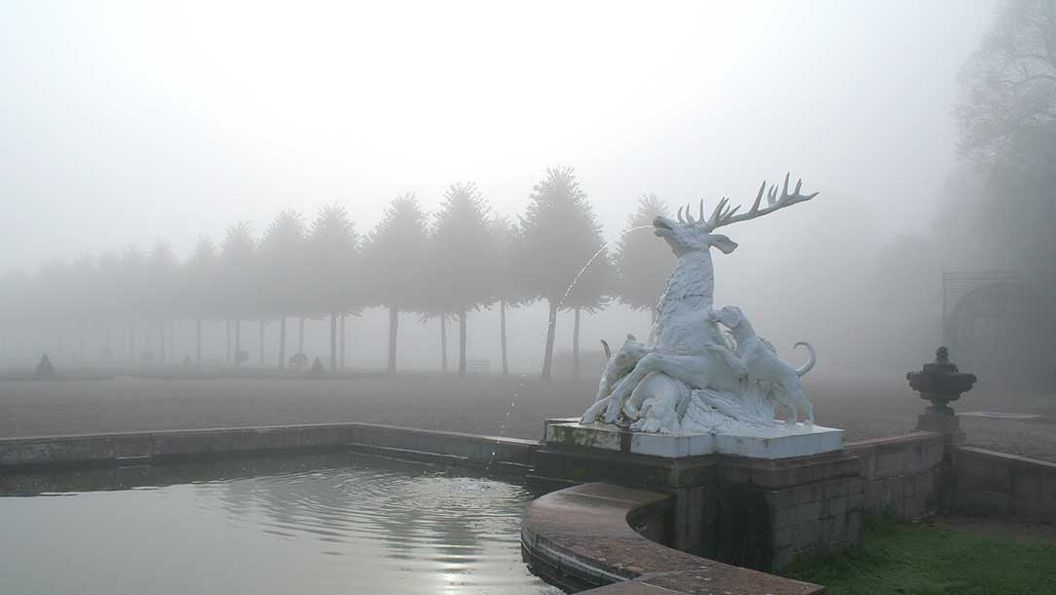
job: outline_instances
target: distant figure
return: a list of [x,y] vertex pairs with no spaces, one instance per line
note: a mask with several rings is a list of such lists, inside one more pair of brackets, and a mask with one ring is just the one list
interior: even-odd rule
[[298,369],[302,369],[308,366],[308,357],[302,352],[292,355],[289,359],[289,364],[291,368]]
[[185,368],[189,368],[193,367],[193,365],[188,355],[185,354],[185,356],[181,362],[181,366]]
[[249,355],[248,351],[244,350],[240,350],[237,355],[237,363],[240,365],[248,361]]
[[52,364],[47,354],[44,354],[35,369],[34,377],[39,378],[56,378],[56,373]]
[[325,369],[319,358],[320,357],[316,357],[312,365],[311,370],[312,375],[321,375],[325,373]]

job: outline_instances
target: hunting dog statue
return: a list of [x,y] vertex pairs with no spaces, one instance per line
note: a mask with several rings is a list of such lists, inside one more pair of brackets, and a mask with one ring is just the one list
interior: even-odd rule
[[772,345],[757,335],[741,309],[735,306],[725,306],[716,311],[716,319],[724,326],[730,329],[736,342],[736,353],[744,365],[746,380],[751,383],[758,383],[761,390],[789,409],[792,415],[790,422],[796,423],[799,411],[804,414],[804,423],[812,426],[814,419],[813,407],[805,395],[800,378],[812,369],[816,361],[815,349],[807,342],[797,342],[794,346],[806,346],[810,355],[808,362],[799,368],[795,368],[778,357]]

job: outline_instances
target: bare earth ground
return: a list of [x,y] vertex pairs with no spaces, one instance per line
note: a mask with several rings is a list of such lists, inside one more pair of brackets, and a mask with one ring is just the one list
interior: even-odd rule
[[1042,523],[1003,518],[968,517],[960,516],[944,516],[934,519],[934,525],[939,527],[957,531],[979,534],[987,536],[1000,536],[1044,541],[1056,545],[1056,524]]
[[[537,439],[541,437],[543,418],[577,416],[591,403],[596,387],[595,379],[540,381],[533,376],[459,378],[432,374],[410,374],[393,377],[374,375],[312,378],[273,375],[266,378],[187,378],[171,379],[122,376],[98,380],[0,380],[0,436],[15,436],[354,421]],[[911,432],[917,416],[927,403],[910,391],[901,378],[888,383],[865,387],[833,381],[808,381],[807,388],[818,412],[818,424],[845,428],[847,441]],[[1056,395],[1026,394],[999,395],[970,392],[954,405],[960,411],[988,411],[1040,414],[1040,420],[1016,420],[964,417],[960,420],[971,444],[1056,462]]]

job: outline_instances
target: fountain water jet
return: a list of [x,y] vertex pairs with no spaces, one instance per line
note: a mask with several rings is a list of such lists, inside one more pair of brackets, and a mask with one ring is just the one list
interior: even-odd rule
[[[652,226],[636,226],[620,232],[617,236],[606,242],[589,258],[581,269],[576,274],[558,302],[556,310],[560,310],[582,276],[596,259],[614,243],[631,232],[652,229]],[[513,397],[500,426],[497,436],[504,437],[512,411],[515,407],[516,401],[523,389],[527,374],[522,372],[518,374],[518,379]],[[497,443],[485,468],[488,473],[497,454]],[[544,327],[543,332],[539,335],[545,338],[548,327]],[[529,359],[529,364],[534,360]]]

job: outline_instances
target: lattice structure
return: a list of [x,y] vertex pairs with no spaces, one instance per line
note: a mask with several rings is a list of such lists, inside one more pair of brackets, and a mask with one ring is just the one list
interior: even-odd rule
[[952,319],[957,305],[961,299],[976,289],[992,284],[1013,282],[1027,284],[1029,279],[1024,273],[1017,271],[1008,271],[993,270],[989,271],[943,271],[943,283],[944,299],[943,304],[944,342],[948,344],[952,342]]

